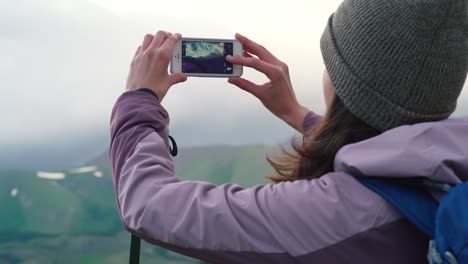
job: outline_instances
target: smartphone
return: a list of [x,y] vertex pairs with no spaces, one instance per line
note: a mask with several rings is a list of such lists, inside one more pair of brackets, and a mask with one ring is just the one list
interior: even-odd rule
[[242,75],[243,70],[241,65],[234,65],[228,62],[225,58],[229,55],[234,56],[242,56],[243,52],[243,46],[238,40],[218,39],[188,38],[181,38],[176,45],[173,50],[170,69],[172,73],[183,73],[188,76],[209,77],[238,77]]

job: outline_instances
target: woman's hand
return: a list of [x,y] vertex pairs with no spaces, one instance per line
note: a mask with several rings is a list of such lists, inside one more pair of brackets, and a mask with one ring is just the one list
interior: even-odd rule
[[163,31],[158,31],[156,35],[149,34],[145,36],[142,44],[138,48],[131,64],[127,82],[126,91],[133,91],[142,88],[148,88],[155,92],[161,102],[162,100],[171,86],[179,82],[183,82],[188,78],[183,74],[179,73],[168,75],[168,65],[171,58],[173,49],[178,40],[181,38],[181,34],[173,34]]
[[234,57],[230,56],[226,59],[232,63],[256,69],[266,75],[270,81],[264,84],[260,85],[255,84],[243,78],[231,78],[227,81],[250,93],[258,98],[268,110],[281,119],[303,134],[303,121],[306,115],[309,111],[308,109],[299,104],[292,87],[289,75],[288,66],[279,60],[262,46],[239,34],[234,37],[239,40],[243,45],[244,51],[244,57]]

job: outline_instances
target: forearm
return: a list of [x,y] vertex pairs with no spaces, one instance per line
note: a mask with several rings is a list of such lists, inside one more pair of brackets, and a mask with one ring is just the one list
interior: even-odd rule
[[[115,190],[119,211],[121,211],[123,204],[119,196],[122,190],[122,171],[129,158],[133,155],[138,144],[151,133],[155,132],[159,134],[163,145],[160,151],[166,150],[167,153],[162,153],[168,162],[172,159],[169,153],[168,133],[167,126],[169,119],[167,112],[162,107],[155,96],[142,91],[125,92],[117,101],[112,112],[111,123],[111,135],[110,160]],[[124,222],[125,225],[128,229],[128,224]]]

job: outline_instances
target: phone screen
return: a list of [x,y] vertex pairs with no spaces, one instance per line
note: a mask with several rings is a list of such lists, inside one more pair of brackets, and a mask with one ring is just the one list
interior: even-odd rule
[[233,43],[231,42],[194,41],[182,40],[182,73],[197,73],[220,74],[233,74],[233,65],[225,60],[226,56],[233,55]]

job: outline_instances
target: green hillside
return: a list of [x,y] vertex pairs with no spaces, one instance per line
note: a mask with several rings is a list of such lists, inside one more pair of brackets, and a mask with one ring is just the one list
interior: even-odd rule
[[185,180],[195,180],[208,181],[217,184],[222,184],[228,182],[234,182],[246,186],[253,186],[257,184],[266,182],[265,176],[271,174],[272,170],[266,160],[266,154],[272,152],[272,148],[254,145],[250,146],[236,147],[222,146],[182,150],[179,155],[175,158],[176,166],[176,173]]
[[[123,230],[117,212],[109,166],[104,153],[103,157],[97,158],[92,166],[84,171],[64,170],[65,178],[57,180],[38,178],[36,172],[0,171],[0,202],[2,214],[0,221],[0,263],[128,263],[129,235]],[[176,160],[176,172],[182,179],[208,181],[218,184],[229,182],[235,182],[247,187],[266,182],[265,178],[271,171],[264,157],[272,149],[261,146],[251,146],[239,147],[219,146],[217,147],[196,148],[181,150]],[[189,263],[201,263],[192,259],[149,245],[144,245],[142,251],[142,263]]]
[[[33,173],[7,172],[5,173],[0,173],[0,199],[3,212],[9,212],[0,219],[0,232],[21,232],[25,234],[43,234],[54,235],[72,231],[74,219],[83,217],[86,213],[78,197],[62,185],[55,181],[48,181],[37,178]],[[11,192],[14,188],[18,189],[18,193],[16,197],[12,197]]]

